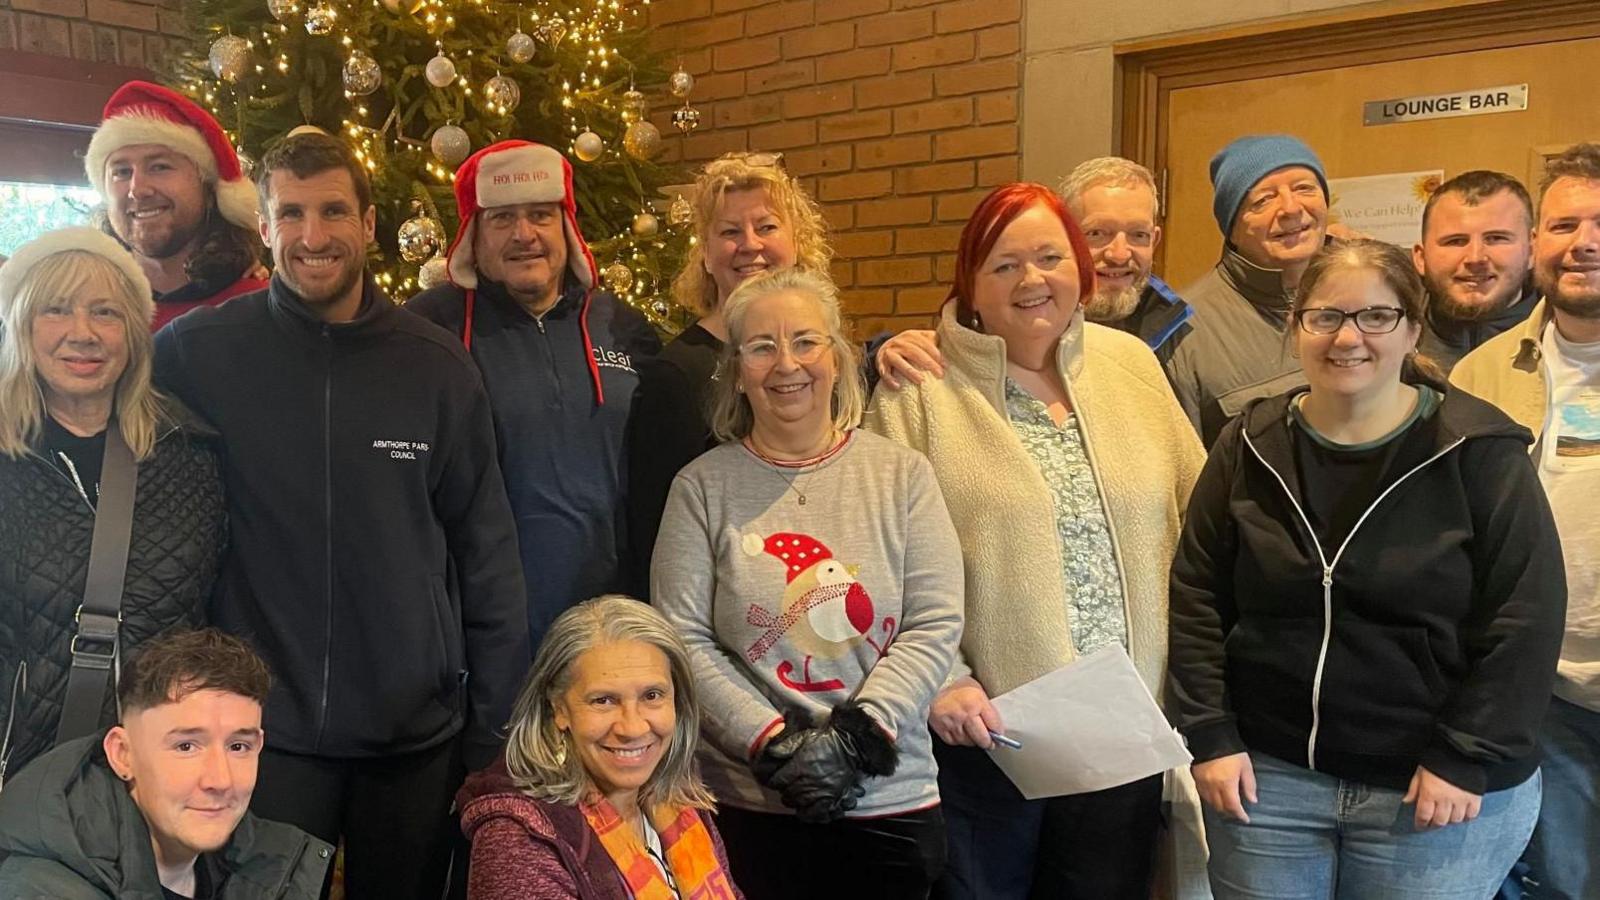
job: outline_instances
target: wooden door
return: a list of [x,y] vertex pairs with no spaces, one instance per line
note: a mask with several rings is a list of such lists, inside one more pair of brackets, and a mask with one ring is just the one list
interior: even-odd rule
[[[1419,10],[1386,19],[1371,12],[1346,13],[1324,22],[1306,21],[1255,27],[1250,33],[1197,38],[1153,48],[1125,48],[1123,153],[1149,165],[1165,183],[1165,240],[1159,271],[1181,289],[1216,263],[1223,239],[1211,211],[1210,158],[1223,145],[1244,134],[1282,132],[1299,136],[1317,151],[1330,178],[1442,169],[1446,178],[1471,168],[1493,168],[1521,177],[1536,194],[1542,156],[1578,140],[1600,140],[1600,102],[1596,102],[1592,74],[1600,53],[1600,4],[1536,0],[1439,9],[1444,0],[1428,0]],[[1362,125],[1364,102],[1518,84],[1528,84],[1527,110],[1371,126]]]

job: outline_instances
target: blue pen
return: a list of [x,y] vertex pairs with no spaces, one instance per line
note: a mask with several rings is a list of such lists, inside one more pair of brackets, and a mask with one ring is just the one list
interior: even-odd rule
[[1013,750],[1020,750],[1023,746],[1021,742],[991,730],[987,733],[995,743]]

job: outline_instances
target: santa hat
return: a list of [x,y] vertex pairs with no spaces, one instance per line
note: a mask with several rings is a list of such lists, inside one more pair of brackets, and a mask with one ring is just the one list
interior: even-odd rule
[[747,555],[754,556],[764,551],[780,560],[786,567],[786,583],[792,582],[800,573],[822,561],[833,558],[832,552],[813,537],[804,534],[780,532],[770,535],[764,540],[756,534],[746,534],[742,539],[742,548]]
[[236,152],[217,121],[193,101],[165,87],[142,81],[129,81],[114,93],[103,110],[103,120],[92,137],[84,160],[88,179],[103,199],[107,196],[105,162],[113,152],[130,145],[153,144],[166,146],[196,163],[205,182],[213,186],[219,210],[227,221],[253,231],[257,229],[257,193],[254,184],[244,175]]
[[473,250],[478,214],[482,209],[528,203],[561,203],[569,269],[586,289],[596,284],[596,265],[577,224],[572,168],[564,156],[549,146],[521,140],[507,140],[489,146],[469,157],[456,172],[455,191],[459,216],[459,229],[447,252],[449,279],[459,287],[473,289],[479,285]]
[[54,255],[70,251],[80,251],[101,257],[117,268],[134,288],[136,307],[143,319],[143,328],[148,328],[155,309],[151,287],[146,276],[131,254],[116,240],[98,229],[79,226],[48,232],[21,246],[0,268],[0,320],[9,317],[21,286],[36,265]]

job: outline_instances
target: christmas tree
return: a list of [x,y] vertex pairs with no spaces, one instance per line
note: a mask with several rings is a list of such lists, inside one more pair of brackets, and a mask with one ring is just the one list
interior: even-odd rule
[[381,286],[398,301],[443,280],[443,250],[456,228],[452,172],[471,152],[508,137],[537,141],[561,149],[572,161],[581,224],[607,285],[668,333],[683,327],[685,313],[669,300],[670,283],[689,240],[687,201],[676,201],[662,223],[652,208],[664,185],[688,181],[686,174],[651,161],[664,137],[647,119],[648,99],[638,87],[666,83],[668,94],[684,105],[672,118],[682,131],[691,131],[699,116],[687,103],[693,80],[682,71],[668,79],[659,59],[646,50],[643,6],[618,0],[305,0],[193,0],[186,4],[200,48],[175,62],[174,85],[210,108],[249,161],[296,127],[311,125],[346,139],[371,173],[379,243],[371,264]]

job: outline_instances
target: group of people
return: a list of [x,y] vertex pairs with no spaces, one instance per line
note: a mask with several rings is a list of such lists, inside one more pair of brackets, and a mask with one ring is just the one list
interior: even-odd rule
[[[1434,192],[1413,251],[1329,230],[1327,177],[1313,150],[1291,136],[1246,136],[1219,150],[1210,168],[1223,251],[1216,269],[1180,292],[1151,274],[1161,216],[1150,172],[1116,157],[1084,162],[1059,186],[1004,184],[979,202],[961,234],[948,298],[934,327],[861,347],[847,334],[822,215],[775,154],[733,153],[705,165],[691,193],[696,241],[673,292],[700,319],[664,347],[642,316],[602,287],[579,227],[570,163],[553,147],[512,139],[479,150],[456,173],[460,229],[448,251],[450,282],[396,305],[365,270],[376,219],[365,169],[336,137],[296,132],[264,154],[252,185],[217,123],[178,93],[136,81],[116,92],[86,156],[106,224],[43,235],[0,268],[0,895],[317,898],[342,844],[346,897],[949,897],[1599,897],[1600,577],[1594,504],[1600,464],[1600,146],[1578,145],[1551,162],[1538,207],[1510,175],[1468,171]],[[1124,653],[1188,744],[1195,764],[1091,793],[1028,800],[996,765],[1000,695],[1107,647]]]

